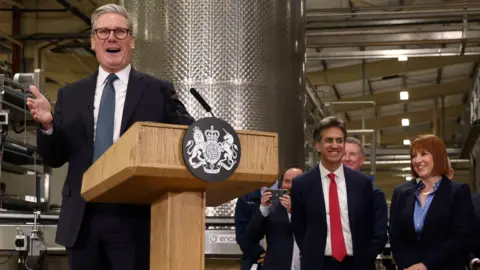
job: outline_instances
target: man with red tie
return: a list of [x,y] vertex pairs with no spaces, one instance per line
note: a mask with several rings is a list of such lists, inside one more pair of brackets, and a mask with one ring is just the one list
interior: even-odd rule
[[316,142],[316,148],[320,155],[320,164],[294,180],[291,192],[292,215],[291,216],[293,232],[300,251],[302,270],[361,270],[370,269],[372,261],[369,252],[374,230],[374,214],[373,189],[371,180],[366,176],[345,166],[341,162],[345,147],[345,141],[347,134],[344,122],[336,117],[327,117],[320,121],[313,134]]

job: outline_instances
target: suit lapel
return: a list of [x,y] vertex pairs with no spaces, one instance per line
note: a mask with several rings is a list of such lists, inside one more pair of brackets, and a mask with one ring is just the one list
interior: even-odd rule
[[442,178],[437,190],[431,203],[427,213],[425,217],[423,230],[421,231],[425,232],[430,226],[434,224],[435,219],[436,221],[435,216],[437,212],[442,210],[442,207],[447,204],[444,201],[450,192],[451,188],[451,181],[445,178]]
[[404,220],[406,224],[407,232],[415,234],[414,221],[414,215],[415,203],[416,199],[415,194],[416,186],[415,181],[412,181],[412,185],[405,191],[405,203],[406,207],[402,210],[405,218]]
[[87,139],[88,145],[93,147],[94,135],[94,101],[98,71],[91,76],[87,78],[85,88],[81,90],[84,91],[79,96],[79,102],[81,103],[80,107],[82,111],[82,117],[84,122]]
[[121,136],[126,130],[127,126],[134,111],[140,99],[147,84],[145,79],[143,77],[146,75],[138,72],[132,67],[129,77],[129,83],[128,81],[127,91],[125,99],[124,109],[122,119],[120,134]]
[[326,217],[326,210],[325,201],[322,182],[319,165],[317,165],[313,170],[311,170],[312,176],[311,174],[312,187],[313,185],[312,191],[316,193],[312,195],[318,205],[318,209],[320,212],[323,221],[327,226]]
[[358,204],[359,203],[355,203],[360,201],[360,198],[357,198],[357,192],[355,186],[356,183],[355,180],[352,180],[348,169],[344,166],[343,165],[344,171],[344,175],[346,187],[347,194],[347,198],[348,212],[349,218],[350,228],[356,228],[356,226],[354,226],[355,218],[354,212],[355,213],[359,212],[355,210],[355,209]]

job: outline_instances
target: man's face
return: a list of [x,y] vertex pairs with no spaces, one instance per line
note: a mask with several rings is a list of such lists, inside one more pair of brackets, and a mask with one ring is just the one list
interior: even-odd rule
[[302,174],[303,172],[301,169],[297,168],[292,168],[288,170],[287,170],[284,175],[282,180],[282,184],[281,189],[283,189],[290,190],[292,185],[292,179]]
[[346,166],[354,170],[360,170],[361,165],[365,162],[365,157],[361,152],[360,146],[354,143],[345,143],[345,152],[342,159],[342,163]]
[[[95,24],[95,30],[91,37],[91,48],[95,51],[97,59],[100,64],[107,72],[112,73],[118,72],[127,66],[131,61],[132,55],[132,51],[134,47],[134,38],[128,30],[128,20],[120,14],[112,13],[107,13],[99,16]],[[108,31],[110,30],[116,30],[114,31]]]
[[316,144],[316,150],[321,154],[321,159],[331,163],[336,163],[340,162],[344,153],[345,144],[344,141],[344,135],[341,129],[336,127],[331,127],[322,131],[321,135],[321,139]]

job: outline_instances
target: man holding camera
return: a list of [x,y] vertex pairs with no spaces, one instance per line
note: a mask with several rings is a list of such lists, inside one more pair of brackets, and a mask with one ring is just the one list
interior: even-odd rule
[[262,270],[300,270],[300,265],[299,250],[294,239],[290,221],[291,213],[291,206],[289,193],[293,179],[303,173],[302,169],[297,166],[289,166],[282,174],[280,178],[281,183],[278,185],[282,188],[278,190],[272,189],[267,189],[262,193],[261,204],[257,212],[246,228],[246,235],[251,242],[258,242],[266,236],[267,247],[265,257],[262,266]]

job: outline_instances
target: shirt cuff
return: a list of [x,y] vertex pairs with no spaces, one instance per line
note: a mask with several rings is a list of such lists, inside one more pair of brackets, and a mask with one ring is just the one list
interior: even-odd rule
[[260,211],[263,216],[266,217],[268,216],[270,211],[270,207],[266,207],[262,205],[260,205]]
[[43,134],[47,135],[51,135],[53,132],[53,127],[52,127],[47,130],[40,129]]
[[479,258],[476,258],[472,259],[469,266],[470,266],[470,269],[472,269],[473,265],[474,262],[479,261],[480,261],[480,259]]

